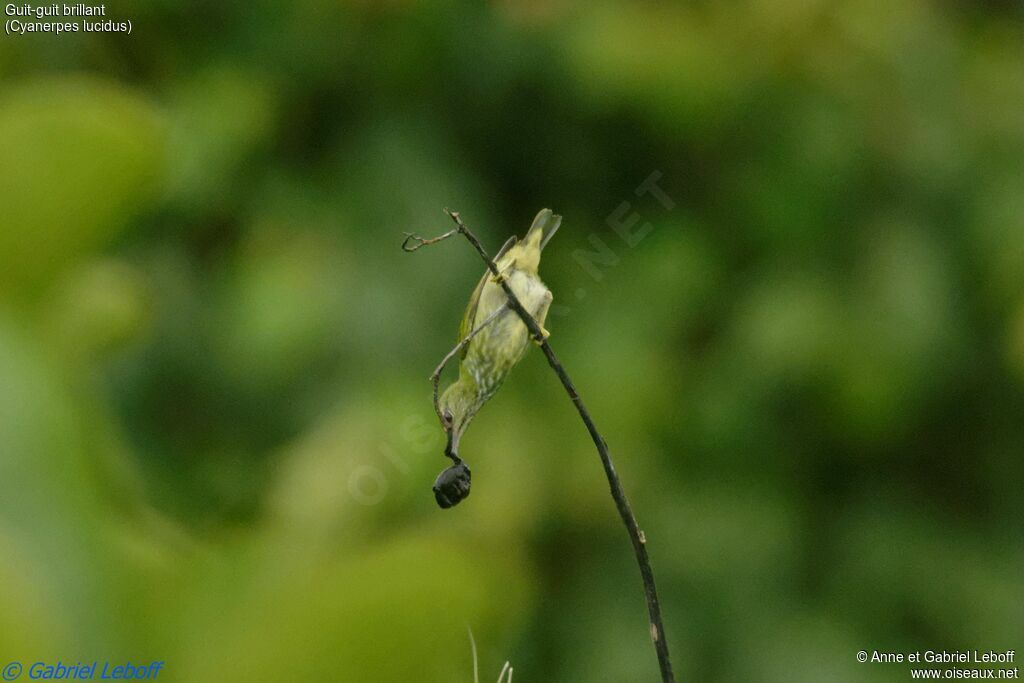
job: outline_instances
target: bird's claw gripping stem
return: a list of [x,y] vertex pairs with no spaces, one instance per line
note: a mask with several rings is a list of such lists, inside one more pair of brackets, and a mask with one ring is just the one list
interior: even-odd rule
[[497,275],[492,276],[491,281],[499,285],[507,281],[506,272],[512,269],[515,265],[515,261],[512,261],[502,268],[500,270]]

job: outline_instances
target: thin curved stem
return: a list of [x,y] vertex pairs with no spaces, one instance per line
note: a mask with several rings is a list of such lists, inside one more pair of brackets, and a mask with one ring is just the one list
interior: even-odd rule
[[558,377],[585,425],[594,443],[602,463],[615,505],[630,538],[641,576],[649,615],[650,634],[656,651],[663,683],[674,683],[675,679],[671,665],[653,572],[647,550],[647,537],[639,526],[615,469],[607,444],[599,432],[573,383],[555,354],[541,327],[516,296],[507,282],[499,276],[498,268],[475,235],[466,227],[459,213],[445,208],[446,212],[456,224],[456,228],[437,238],[427,240],[414,236],[406,237],[416,239],[419,243],[415,248],[406,250],[411,251],[447,238],[455,232],[462,234],[470,242],[502,288],[508,299],[509,306],[516,312],[539,345],[552,369]]
[[471,645],[473,667],[474,683],[479,683],[479,677],[478,654],[475,639],[471,629],[467,624],[467,629]]

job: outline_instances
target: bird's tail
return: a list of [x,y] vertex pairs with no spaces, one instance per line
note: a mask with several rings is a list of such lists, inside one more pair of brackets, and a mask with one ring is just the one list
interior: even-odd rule
[[524,240],[526,244],[531,244],[534,240],[538,240],[541,251],[557,231],[560,226],[562,218],[560,215],[555,214],[549,209],[542,209],[535,218]]

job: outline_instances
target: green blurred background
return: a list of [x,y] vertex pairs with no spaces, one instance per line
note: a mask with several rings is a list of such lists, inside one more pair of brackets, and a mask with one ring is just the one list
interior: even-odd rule
[[[857,650],[1022,649],[1024,630],[1024,10],[1018,2],[759,0],[677,3],[327,1],[210,3],[159,0],[107,5],[112,18],[132,19],[132,35],[0,36],[0,661],[166,660],[161,679],[180,681],[471,681],[470,625],[487,681],[510,659],[518,681],[656,681],[638,573],[591,443],[542,356],[532,351],[473,425],[462,447],[475,472],[473,497],[452,511],[436,508],[429,486],[446,463],[425,377],[452,344],[466,299],[483,269],[467,244],[452,241],[408,256],[399,250],[403,230],[430,235],[449,229],[442,206],[457,208],[492,250],[547,205],[566,216],[541,268],[555,295],[551,339],[605,434],[649,542],[676,668],[681,680],[822,681],[909,680],[907,665],[858,665]],[[636,191],[653,173],[671,201]],[[632,246],[610,226],[631,219]]]

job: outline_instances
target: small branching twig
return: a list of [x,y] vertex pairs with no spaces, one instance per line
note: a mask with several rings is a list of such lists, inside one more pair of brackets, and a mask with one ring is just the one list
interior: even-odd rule
[[[541,327],[519,300],[478,239],[465,225],[459,213],[446,208],[445,212],[456,223],[456,228],[436,238],[425,239],[408,232],[401,248],[410,252],[445,239],[457,233],[462,234],[476,250],[505,293],[510,307],[516,312],[539,345],[552,369],[558,377],[590,434],[602,463],[614,502],[632,543],[636,560],[639,567],[649,614],[650,634],[655,647],[663,683],[674,683],[675,679],[671,666],[654,576],[647,550],[647,537],[639,527],[616,471],[606,442],[599,432],[574,385],[555,354]],[[439,371],[462,346],[461,342],[442,363]],[[437,406],[436,392],[437,382],[433,374],[431,378],[435,383],[435,410]],[[410,247],[410,242],[416,242],[415,246]],[[439,413],[443,426],[445,421]],[[434,371],[438,378],[441,372]],[[480,330],[482,325],[469,336]]]
[[458,227],[444,234],[434,238],[426,239],[412,233],[405,233],[405,239],[402,244],[402,249],[407,252],[413,252],[424,246],[427,246],[445,240],[458,232]]

